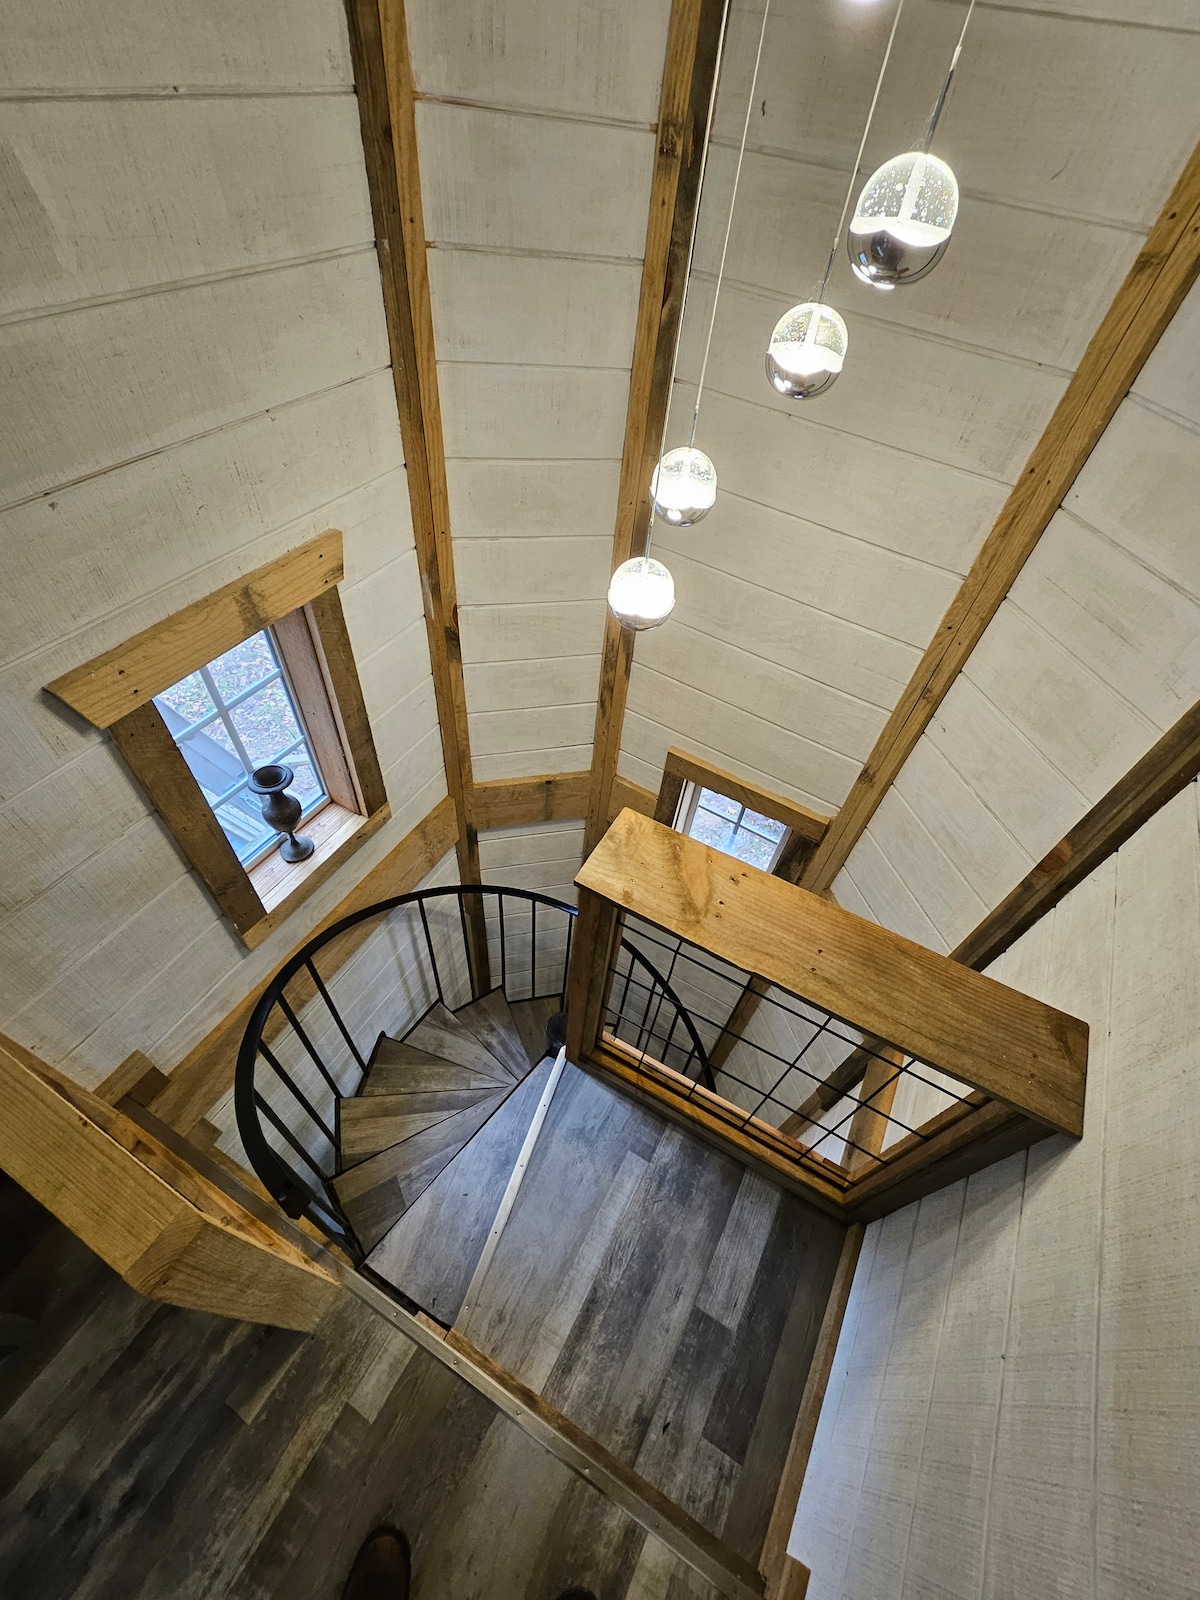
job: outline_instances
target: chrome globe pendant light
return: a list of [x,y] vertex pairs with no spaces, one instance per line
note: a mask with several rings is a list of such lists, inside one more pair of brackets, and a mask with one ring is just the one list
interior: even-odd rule
[[949,244],[959,205],[958,183],[950,167],[929,149],[946,103],[976,1],[970,0],[964,22],[920,149],[894,157],[873,173],[861,192],[847,235],[847,247],[853,271],[862,282],[886,291],[921,280],[939,264]]
[[675,602],[674,582],[668,568],[649,555],[649,537],[646,554],[627,560],[618,567],[611,578],[607,598],[611,613],[623,627],[635,632],[646,631],[662,625],[673,610]]
[[882,61],[821,282],[814,298],[792,307],[779,319],[772,333],[765,359],[766,375],[774,391],[788,399],[812,399],[830,389],[843,369],[849,341],[847,326],[839,313],[824,300],[856,182],[905,0],[898,0]]
[[[626,629],[640,633],[660,626],[671,615],[676,599],[673,579],[667,567],[649,553],[656,516],[674,528],[691,526],[703,518],[716,502],[717,476],[714,464],[695,442],[720,293],[770,5],[765,1],[756,57],[735,172],[732,193],[692,417],[688,444],[666,452],[657,463],[651,482],[651,511],[644,552],[622,563],[611,576],[607,597],[612,616]],[[710,127],[732,6],[728,6],[724,16],[709,122]],[[707,166],[707,141],[703,160]]]
[[[654,513],[670,526],[689,527],[702,519],[715,503],[718,485],[715,465],[695,442],[719,300],[725,268],[750,121],[756,97],[756,89],[771,1],[766,0],[745,114],[702,361],[698,379],[688,444],[665,452],[656,467],[650,484]],[[730,6],[723,24],[720,48],[723,61]]]

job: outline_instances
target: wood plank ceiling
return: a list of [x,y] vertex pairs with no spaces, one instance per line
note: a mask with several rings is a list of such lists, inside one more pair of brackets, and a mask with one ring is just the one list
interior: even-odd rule
[[[1200,18],[1186,0],[979,4],[936,145],[962,183],[960,220],[946,260],[924,284],[887,296],[855,283],[839,250],[830,293],[851,327],[848,366],[834,390],[803,406],[773,395],[761,367],[773,321],[818,282],[892,14],[889,4],[773,0],[697,441],[718,464],[718,507],[695,529],[655,531],[680,596],[670,623],[638,640],[618,761],[621,775],[654,790],[673,743],[821,812],[843,803],[1200,136]],[[465,11],[413,0],[408,15],[472,753],[479,780],[588,767],[668,5],[471,3]],[[1200,396],[1190,356],[1200,324],[1200,296],[1191,294],[834,883],[842,902],[940,950],[953,946],[1200,695],[1196,488]],[[759,26],[762,0],[734,5],[666,442],[685,440]],[[958,0],[907,0],[864,167],[917,141],[965,12]]]

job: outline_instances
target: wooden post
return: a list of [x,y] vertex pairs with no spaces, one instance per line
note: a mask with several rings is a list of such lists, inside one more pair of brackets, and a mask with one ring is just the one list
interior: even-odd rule
[[[844,1317],[865,1231],[860,1223],[849,1226],[814,1351],[784,1470],[781,1477],[759,1563],[760,1569],[767,1581],[768,1600],[801,1600],[807,1588],[807,1570],[787,1554],[787,1548]],[[799,1578],[788,1569],[794,1566],[805,1574],[804,1587],[794,1587]]]
[[302,1331],[312,1331],[341,1292],[340,1279],[231,1198],[145,1129],[39,1060],[15,1042],[0,1036],[0,1088],[5,1112],[0,1121],[0,1165],[141,1294],[167,1303]]
[[877,1167],[888,1125],[888,1117],[894,1101],[904,1060],[903,1053],[886,1046],[869,1059],[862,1081],[859,1106],[850,1121],[844,1165],[853,1177]]
[[609,984],[611,959],[617,936],[618,908],[608,900],[583,888],[579,896],[579,911],[573,934],[570,968],[567,979],[567,1054],[570,1061],[579,1063],[590,1055],[598,1038]]

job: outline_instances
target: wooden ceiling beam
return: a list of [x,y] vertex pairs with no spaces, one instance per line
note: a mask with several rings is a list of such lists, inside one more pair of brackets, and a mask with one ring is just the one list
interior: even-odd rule
[[1003,601],[1200,271],[1200,148],[1198,144],[1096,332],[1066,390],[942,622],[841,807],[799,879],[803,887],[819,892],[830,887]]
[[443,438],[416,135],[414,90],[404,0],[346,0],[360,122],[370,191],[394,381],[406,467],[447,785],[457,821],[457,856],[461,881],[479,882],[478,831],[458,618]]
[[1128,840],[1147,820],[1200,774],[1200,705],[1193,706],[980,923],[951,953],[951,958],[980,971],[987,966]]
[[[707,133],[714,99],[726,0],[672,0],[660,100],[656,152],[636,327],[611,568],[645,551],[650,515],[650,479],[662,445],[698,210]],[[633,657],[634,635],[607,614],[598,691],[585,847],[590,851],[608,825]]]

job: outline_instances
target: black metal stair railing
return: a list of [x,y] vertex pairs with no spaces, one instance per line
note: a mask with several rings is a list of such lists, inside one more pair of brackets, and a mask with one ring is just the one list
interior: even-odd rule
[[[313,937],[278,972],[258,1000],[241,1042],[235,1073],[234,1104],[238,1132],[250,1166],[277,1203],[292,1217],[305,1216],[360,1262],[364,1254],[329,1182],[337,1173],[339,1103],[358,1092],[380,1036],[401,1038],[438,1002],[453,1012],[498,986],[510,1002],[564,997],[576,914],[573,906],[533,891],[477,884],[420,890],[363,908]],[[712,1075],[699,1033],[670,984],[640,950],[621,942],[627,968],[638,972],[638,992],[645,997],[646,1026],[657,1035],[665,1028],[698,1079],[711,1085]],[[489,971],[481,973],[472,942],[468,904],[483,908]]]

